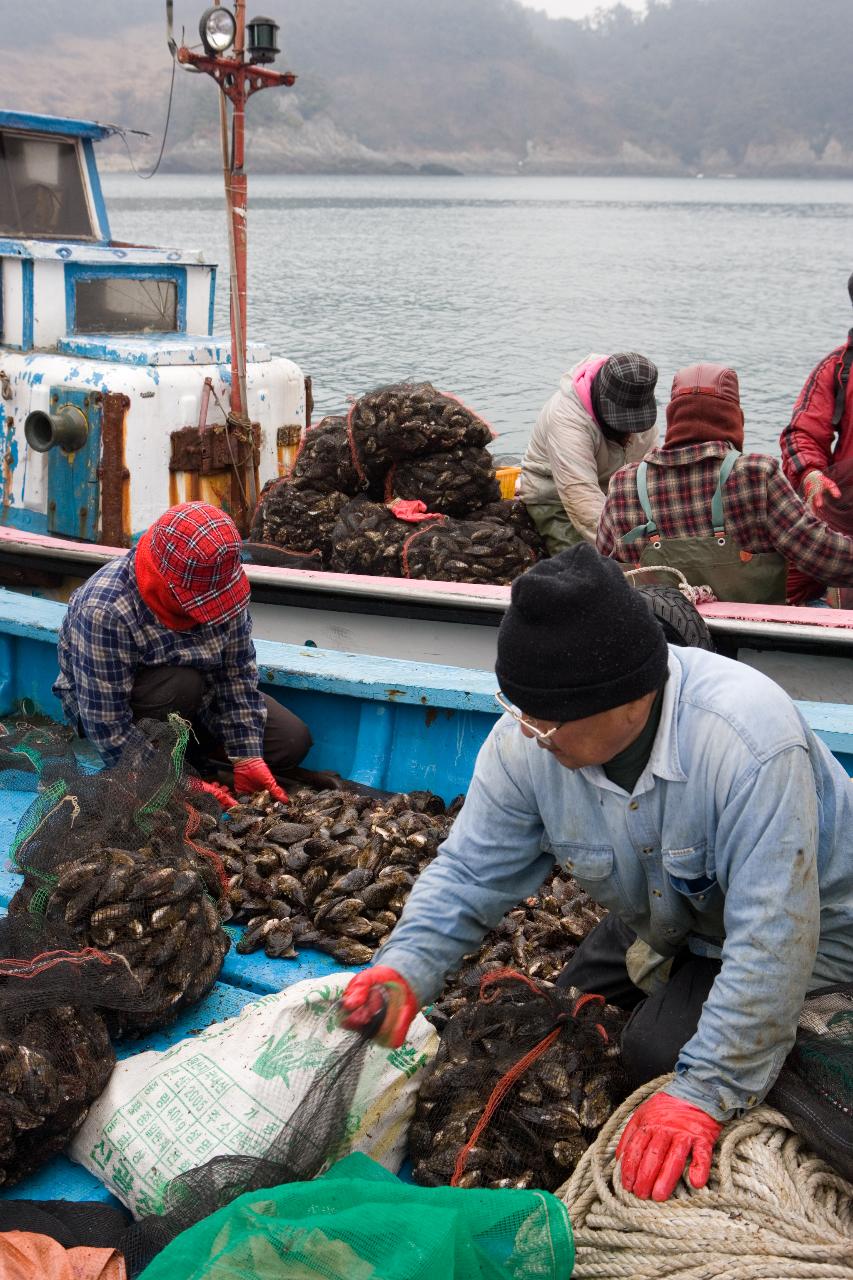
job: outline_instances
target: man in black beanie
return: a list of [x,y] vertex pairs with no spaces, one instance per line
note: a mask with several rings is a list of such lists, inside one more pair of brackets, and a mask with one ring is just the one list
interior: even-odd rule
[[498,640],[498,699],[505,711],[480,752],[464,807],[438,855],[417,881],[398,924],[370,967],[351,981],[343,998],[349,1026],[376,1024],[384,1043],[400,1044],[415,1012],[439,993],[446,975],[513,906],[537,890],[556,861],[610,913],[580,947],[559,982],[599,993],[633,1012],[622,1039],[624,1063],[635,1085],[674,1069],[674,1079],[635,1110],[618,1146],[623,1186],[642,1198],[668,1199],[687,1166],[692,1186],[705,1186],[722,1122],[755,1106],[770,1089],[795,1038],[797,1020],[807,990],[853,979],[853,783],[777,684],[747,666],[698,649],[669,648],[651,611],[614,563],[582,543],[517,578]]

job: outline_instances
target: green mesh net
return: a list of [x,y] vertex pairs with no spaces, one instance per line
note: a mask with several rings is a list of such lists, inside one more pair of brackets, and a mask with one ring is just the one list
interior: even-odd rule
[[353,1153],[318,1179],[247,1193],[175,1238],[142,1273],[142,1280],[226,1280],[414,1280],[563,1280],[571,1274],[575,1255],[567,1210],[557,1198],[542,1191],[485,1191],[409,1186],[365,1156]]

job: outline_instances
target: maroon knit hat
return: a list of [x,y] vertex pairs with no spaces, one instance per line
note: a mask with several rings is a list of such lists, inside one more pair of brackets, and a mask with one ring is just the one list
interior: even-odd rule
[[734,369],[724,365],[707,362],[702,362],[677,371],[673,379],[670,401],[666,409],[667,429],[664,442],[664,448],[677,448],[683,445],[716,441],[732,443],[738,451],[744,448],[744,417],[740,404],[738,377]]
[[149,529],[146,536],[152,561],[182,610],[199,623],[221,623],[230,620],[246,608],[250,597],[250,586],[241,562],[241,538],[233,521],[221,510],[203,502],[188,502],[170,508]]

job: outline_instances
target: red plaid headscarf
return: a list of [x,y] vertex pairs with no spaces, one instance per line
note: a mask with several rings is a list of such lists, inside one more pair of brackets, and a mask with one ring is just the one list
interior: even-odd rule
[[246,608],[250,598],[250,586],[241,562],[241,538],[233,521],[219,509],[203,502],[189,502],[172,507],[151,526],[138,542],[137,555],[150,560],[182,612],[199,623],[227,622]]

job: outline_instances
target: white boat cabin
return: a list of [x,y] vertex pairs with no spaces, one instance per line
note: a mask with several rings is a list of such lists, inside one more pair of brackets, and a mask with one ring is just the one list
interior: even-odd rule
[[249,344],[247,356],[247,413],[256,427],[253,469],[249,434],[225,430],[231,375],[230,338],[212,336],[216,269],[197,252],[126,244],[112,238],[93,145],[114,131],[93,122],[0,111],[0,433],[0,526],[127,547],[169,504],[193,497],[212,501],[245,520],[255,486],[277,474],[306,420],[306,382],[299,368],[287,359],[273,358],[264,344]]

